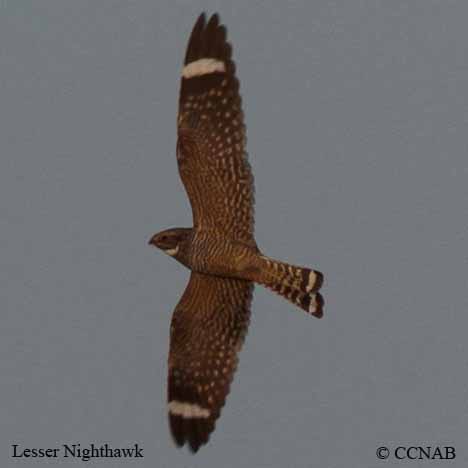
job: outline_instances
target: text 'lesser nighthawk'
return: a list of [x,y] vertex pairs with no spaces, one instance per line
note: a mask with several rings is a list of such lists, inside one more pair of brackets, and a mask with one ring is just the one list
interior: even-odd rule
[[170,349],[168,363],[168,409],[170,429],[176,444],[182,446],[187,442],[194,452],[207,442],[226,399],[249,323],[251,301],[254,283],[263,285],[314,316],[322,317],[323,300],[318,291],[324,278],[320,272],[277,261],[262,254],[254,239],[254,184],[245,146],[246,137],[239,88],[231,46],[226,40],[226,27],[220,24],[218,15],[213,15],[207,23],[203,13],[196,22],[189,40],[182,72],[178,121],[177,161],[180,175],[187,192],[193,212],[193,228],[175,228],[163,231],[153,236],[149,243],[161,249],[191,270],[190,280],[173,315],[170,332]]

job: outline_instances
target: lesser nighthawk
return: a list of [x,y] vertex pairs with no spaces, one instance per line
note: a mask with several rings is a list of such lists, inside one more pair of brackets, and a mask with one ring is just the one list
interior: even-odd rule
[[170,332],[170,349],[168,363],[168,408],[170,429],[176,444],[182,447],[187,441],[193,452],[207,442],[226,399],[249,323],[251,298],[255,282],[265,286],[314,316],[322,317],[323,299],[318,292],[324,277],[317,271],[280,262],[261,254],[254,237],[254,182],[245,147],[246,136],[238,82],[230,44],[226,40],[226,27],[220,24],[218,14],[212,15],[207,23],[203,13],[195,23],[189,40],[182,72],[178,121],[177,159],[179,172],[191,203],[194,227],[168,229],[153,236],[149,242],[174,258],[191,270],[190,280],[173,315]]

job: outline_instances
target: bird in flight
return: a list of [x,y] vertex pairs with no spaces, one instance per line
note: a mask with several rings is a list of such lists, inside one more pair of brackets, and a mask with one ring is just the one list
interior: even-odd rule
[[263,254],[257,246],[254,235],[254,182],[246,151],[246,136],[238,81],[225,26],[220,23],[216,13],[208,21],[203,13],[195,23],[189,39],[182,71],[178,119],[177,161],[179,172],[191,205],[193,216],[193,227],[168,229],[154,235],[149,242],[191,270],[190,280],[173,314],[170,330],[170,346],[168,362],[168,413],[170,429],[175,442],[179,447],[187,443],[194,453],[207,442],[226,399],[238,362],[238,355],[247,332],[254,282],[270,289],[309,314],[319,318],[323,315],[323,299],[319,292],[324,276],[318,271],[278,261]]

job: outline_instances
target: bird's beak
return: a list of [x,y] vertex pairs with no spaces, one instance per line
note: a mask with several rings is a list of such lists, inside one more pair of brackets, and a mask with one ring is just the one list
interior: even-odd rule
[[149,245],[153,245],[155,246],[156,235],[154,235],[149,239],[148,243]]

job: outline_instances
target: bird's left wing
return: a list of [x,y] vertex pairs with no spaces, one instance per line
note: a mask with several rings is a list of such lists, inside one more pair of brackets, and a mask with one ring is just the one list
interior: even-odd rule
[[231,51],[231,46],[226,40],[226,28],[219,23],[218,15],[213,15],[206,24],[204,13],[198,19],[190,36],[182,73],[179,107],[177,155],[179,171],[192,207],[194,228],[216,232],[223,236],[254,246],[254,182],[245,147],[246,139],[244,121],[239,86]]
[[192,451],[197,451],[200,446],[206,443],[225,402],[238,361],[238,353],[241,348],[248,328],[253,287],[253,283],[249,281],[218,277],[192,272],[189,283],[173,315],[171,326],[168,366],[168,413],[171,432],[176,444],[182,447],[187,441]]

